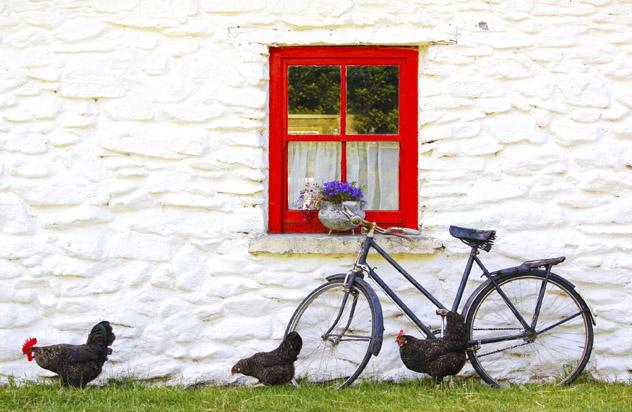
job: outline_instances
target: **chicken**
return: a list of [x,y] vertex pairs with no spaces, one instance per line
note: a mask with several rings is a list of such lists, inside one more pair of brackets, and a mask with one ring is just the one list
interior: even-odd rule
[[272,351],[268,352],[259,352],[248,358],[239,360],[231,369],[231,374],[239,373],[257,378],[262,383],[266,385],[288,384],[294,377],[294,364],[302,347],[302,339],[298,333],[294,331],[289,333],[278,347]]
[[85,344],[81,345],[62,344],[47,346],[34,346],[37,342],[37,338],[31,338],[26,341],[22,349],[29,361],[35,360],[38,365],[43,368],[58,374],[64,386],[82,387],[97,377],[101,372],[104,363],[112,352],[110,347],[116,338],[109,321],[102,321],[93,327]]
[[443,377],[457,374],[465,364],[466,359],[467,333],[463,317],[459,313],[447,312],[446,318],[447,324],[444,336],[436,339],[420,339],[407,335],[403,335],[403,330],[399,333],[396,339],[400,349],[400,357],[407,368],[414,371],[431,375],[437,383],[442,381]]

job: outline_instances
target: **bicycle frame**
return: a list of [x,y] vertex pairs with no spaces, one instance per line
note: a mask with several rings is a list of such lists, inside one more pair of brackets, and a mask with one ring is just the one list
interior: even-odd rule
[[[353,268],[351,272],[355,274],[366,272],[412,321],[418,327],[423,331],[427,338],[436,339],[437,337],[426,324],[422,322],[373,269],[367,263],[367,259],[370,249],[374,249],[379,254],[419,291],[439,309],[448,309],[418,282],[385,251],[379,246],[371,235],[366,235]],[[539,332],[535,332],[535,328],[544,290],[547,285],[544,281],[538,299],[536,312],[530,326],[506,295],[500,288],[494,276],[490,273],[477,256],[479,249],[473,245],[455,297],[450,311],[457,312],[474,263],[483,271],[483,276],[487,277],[494,285],[499,294],[525,329],[522,333],[511,335],[468,341],[468,347],[484,344],[518,339],[527,337],[527,332],[538,334],[545,332],[548,328]],[[554,327],[573,318],[568,318],[550,327]],[[547,268],[547,279],[550,272],[550,264]],[[353,283],[354,275],[348,280]],[[340,314],[341,316],[344,306],[344,301]],[[336,319],[335,325],[339,319]]]

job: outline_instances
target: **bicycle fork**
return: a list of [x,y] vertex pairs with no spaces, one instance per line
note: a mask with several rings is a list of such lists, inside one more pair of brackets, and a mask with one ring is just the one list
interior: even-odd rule
[[[355,281],[356,274],[354,271],[350,271],[345,278],[344,287],[344,292],[341,301],[339,310],[335,319],[330,327],[321,337],[324,341],[328,339],[335,345],[338,344],[349,328],[353,319],[358,299],[358,292],[352,289],[353,282]],[[338,325],[344,313],[350,295],[352,295],[352,301],[348,319],[340,334],[332,334],[332,332]]]

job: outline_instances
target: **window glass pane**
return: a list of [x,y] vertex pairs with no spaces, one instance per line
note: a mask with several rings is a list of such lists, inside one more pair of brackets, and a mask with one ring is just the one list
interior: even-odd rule
[[398,99],[399,79],[399,66],[348,66],[347,71],[347,111],[346,134],[397,134],[399,121]]
[[300,205],[299,200],[300,191],[304,189],[307,183],[321,183],[333,180],[340,180],[341,156],[341,143],[337,142],[288,142],[288,201],[289,209],[298,209]]
[[346,150],[347,172],[347,182],[358,182],[364,191],[364,198],[367,210],[399,210],[399,142],[348,142]]
[[340,97],[341,71],[340,66],[290,66],[288,76],[288,134],[340,134]]

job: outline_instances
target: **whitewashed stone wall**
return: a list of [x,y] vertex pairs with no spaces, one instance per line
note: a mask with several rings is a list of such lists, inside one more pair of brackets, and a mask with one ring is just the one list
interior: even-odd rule
[[[181,383],[230,380],[229,367],[238,357],[276,344],[296,304],[327,275],[347,269],[350,256],[285,256],[248,253],[248,235],[266,232],[268,85],[268,47],[272,45],[341,44],[420,45],[420,218],[426,233],[443,241],[447,249],[427,257],[402,257],[402,264],[445,301],[451,300],[466,255],[463,246],[446,234],[449,223],[498,229],[499,239],[487,261],[491,268],[516,263],[522,259],[563,254],[569,258],[558,271],[576,282],[598,313],[595,346],[589,370],[602,379],[630,379],[632,367],[632,128],[630,110],[632,103],[632,2],[620,0],[484,0],[317,0],[313,1],[219,0],[0,0],[0,379],[51,376],[23,358],[19,348],[26,337],[36,335],[42,343],[83,341],[91,325],[105,318],[113,322],[118,338],[101,382],[108,377],[132,376]],[[384,355],[370,368],[385,377],[404,375],[392,338],[402,321],[388,304]],[[414,296],[401,281],[394,280],[402,294]]]

